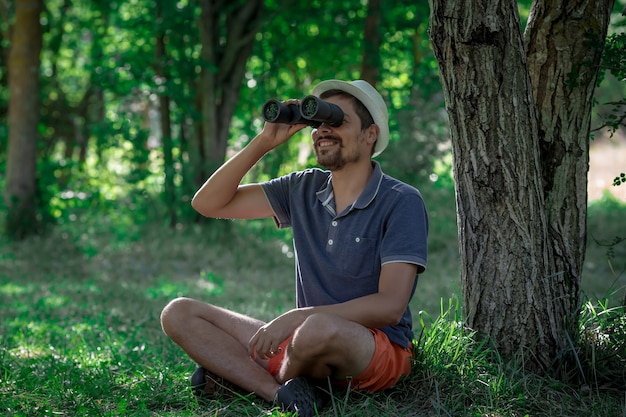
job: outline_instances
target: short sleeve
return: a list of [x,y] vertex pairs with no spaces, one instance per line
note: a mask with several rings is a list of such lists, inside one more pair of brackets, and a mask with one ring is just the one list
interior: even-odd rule
[[426,269],[427,259],[428,218],[426,208],[420,193],[412,187],[395,187],[397,201],[393,204],[390,212],[386,219],[385,229],[381,246],[381,264],[396,262],[406,262],[418,265],[418,274]]

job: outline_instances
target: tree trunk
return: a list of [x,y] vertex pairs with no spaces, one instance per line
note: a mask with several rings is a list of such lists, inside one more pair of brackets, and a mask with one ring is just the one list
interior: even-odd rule
[[534,2],[525,34],[525,44],[534,100],[539,116],[538,121],[544,194],[549,225],[549,242],[554,251],[557,271],[565,277],[569,289],[569,305],[566,309],[573,313],[579,305],[579,288],[586,247],[587,192],[591,111],[594,91],[604,43],[614,0],[543,0]]
[[[202,47],[202,58],[203,62],[199,93],[202,119],[201,130],[202,149],[204,153],[205,167],[212,171],[221,165],[225,159],[230,125],[239,97],[239,93],[242,86],[247,61],[251,53],[256,34],[260,25],[263,8],[263,0],[201,0],[201,14],[199,22]],[[209,173],[202,173],[204,177]]]
[[156,38],[155,61],[156,59],[156,74],[160,81],[160,85],[165,86],[165,91],[159,91],[159,107],[161,124],[162,144],[164,159],[164,197],[165,203],[169,216],[169,226],[174,227],[177,222],[177,208],[176,189],[174,179],[176,172],[174,165],[173,148],[173,142],[171,124],[171,117],[169,92],[166,86],[169,78],[166,70],[167,66],[168,57],[166,49],[165,35],[163,27],[163,11],[158,3],[156,6],[157,23],[159,27]]
[[8,210],[6,229],[7,234],[16,238],[22,238],[37,231],[36,202],[36,172],[37,134],[40,112],[39,86],[40,53],[42,46],[42,31],[39,20],[43,5],[41,0],[15,0],[15,23],[12,33],[8,67],[9,75],[9,139],[6,178],[5,200]]
[[380,27],[381,21],[381,0],[368,0],[368,12],[365,20],[364,35],[364,44],[361,74],[362,79],[368,81],[371,85],[376,86],[380,77],[381,58],[380,60],[381,31]]
[[551,253],[546,239],[547,219],[545,214],[540,171],[538,139],[529,78],[526,71],[519,19],[512,0],[499,7],[471,2],[441,2],[431,0],[431,38],[439,65],[449,118],[452,138],[461,260],[461,274],[468,325],[483,334],[490,336],[504,355],[515,354],[519,347],[535,346],[540,364],[549,363],[550,358],[544,356],[555,350],[557,329],[550,331],[549,314],[545,307],[546,297],[539,288],[549,282]]
[[569,335],[574,329],[578,307],[578,290],[585,249],[586,227],[586,193],[590,112],[597,71],[613,0],[535,1],[527,29],[524,50],[516,2],[441,1],[431,0],[431,38],[439,66],[451,128],[456,186],[463,290],[469,327],[491,337],[503,355],[523,353],[528,368],[546,371],[569,347]]
[[[92,99],[89,104],[87,124],[88,126],[88,135],[87,140],[81,150],[80,157],[81,166],[85,162],[87,153],[87,146],[90,138],[93,138],[93,152],[98,161],[102,161],[102,154],[101,143],[102,131],[107,122],[106,119],[105,88],[102,86],[107,83],[105,74],[100,71],[94,70],[90,77],[93,90]],[[91,56],[92,62],[101,63],[104,59],[104,50],[105,46],[101,35],[109,29],[109,18],[108,11],[102,7],[98,7],[98,11],[93,21],[97,25],[93,30],[93,42],[91,50]]]

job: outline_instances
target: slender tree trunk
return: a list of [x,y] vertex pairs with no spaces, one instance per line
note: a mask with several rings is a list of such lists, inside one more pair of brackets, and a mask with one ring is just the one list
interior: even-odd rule
[[9,235],[20,238],[37,231],[36,202],[36,175],[37,131],[40,114],[39,85],[40,53],[42,46],[42,31],[39,20],[43,5],[41,0],[15,0],[15,24],[12,34],[8,67],[9,75],[9,139],[6,178],[5,200],[8,210],[6,230]]
[[369,82],[371,85],[376,86],[379,80],[380,76],[381,59],[380,59],[381,31],[380,25],[381,23],[381,0],[369,0],[367,16],[365,20],[364,35],[364,45],[361,74],[361,78]]
[[[90,76],[93,93],[89,105],[87,123],[88,127],[87,138],[80,154],[81,165],[86,161],[87,148],[90,138],[94,139],[92,148],[98,160],[102,160],[101,144],[102,136],[102,130],[106,123],[106,110],[105,97],[103,85],[106,84],[106,75],[99,71],[93,71]],[[109,11],[107,7],[103,7],[106,3],[101,4],[95,3],[98,5],[96,17],[93,19],[95,26],[92,30],[93,41],[91,51],[91,59],[95,62],[102,62],[104,58],[104,47],[103,34],[109,29]]]
[[604,43],[614,0],[542,0],[534,2],[526,31],[524,35],[534,100],[539,116],[539,133],[544,194],[549,225],[549,241],[554,250],[557,271],[563,275],[569,288],[568,311],[575,312],[579,304],[579,288],[586,247],[587,192],[591,111],[594,91]]
[[222,164],[225,159],[230,126],[244,78],[246,63],[251,53],[256,34],[260,25],[263,8],[263,0],[200,0],[201,14],[199,21],[203,64],[199,91],[202,120],[201,131],[202,148],[204,152],[205,166],[211,172]]
[[[177,222],[177,206],[176,189],[174,179],[176,172],[174,165],[173,148],[173,142],[171,124],[170,99],[168,89],[159,93],[159,106],[161,123],[162,143],[164,158],[164,190],[165,202],[169,216],[169,226],[174,227]],[[166,48],[164,29],[160,29],[157,34],[156,43],[156,73],[160,80],[162,86],[166,86],[169,78],[166,71],[168,58]],[[163,12],[160,5],[157,4],[157,20],[159,25],[162,26],[163,20]]]

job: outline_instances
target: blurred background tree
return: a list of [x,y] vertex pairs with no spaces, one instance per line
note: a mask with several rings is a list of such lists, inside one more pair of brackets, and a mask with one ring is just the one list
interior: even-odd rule
[[6,226],[7,233],[19,239],[38,231],[37,216],[36,169],[38,130],[40,115],[39,82],[40,53],[42,46],[42,32],[39,20],[43,5],[42,1],[19,0],[15,2],[15,25],[10,28],[9,35],[12,41],[10,49],[3,48],[3,52],[8,50],[7,68],[8,88],[12,93],[8,105],[8,142],[4,199],[7,207]]

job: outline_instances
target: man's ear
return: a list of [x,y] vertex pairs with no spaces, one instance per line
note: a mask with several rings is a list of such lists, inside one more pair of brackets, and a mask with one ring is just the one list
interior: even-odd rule
[[379,125],[373,124],[367,128],[366,133],[366,137],[368,144],[375,144],[378,138],[380,131],[380,130],[378,126]]

